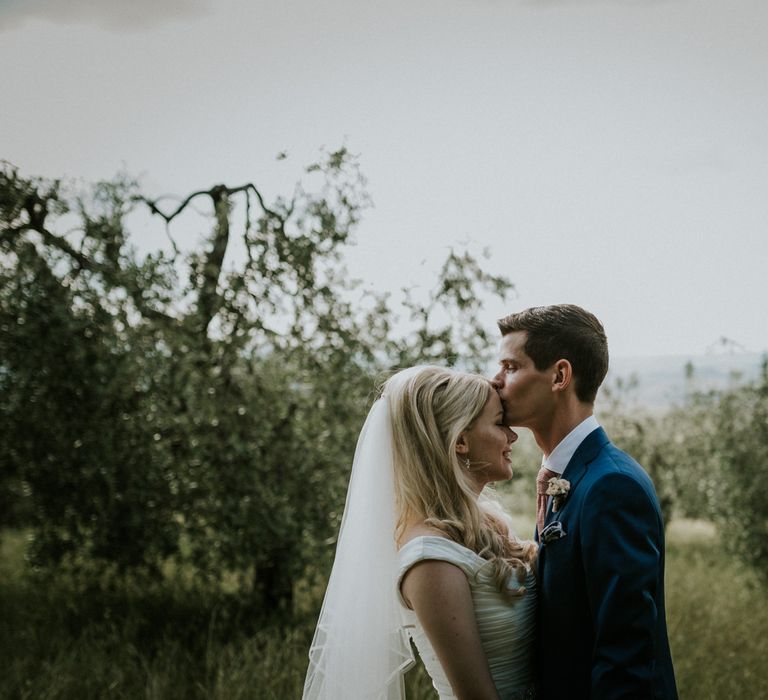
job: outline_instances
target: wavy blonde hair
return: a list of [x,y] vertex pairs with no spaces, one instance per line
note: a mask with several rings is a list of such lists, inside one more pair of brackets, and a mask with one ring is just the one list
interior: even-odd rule
[[[456,447],[460,435],[472,425],[482,412],[493,390],[488,380],[480,376],[434,366],[420,366],[394,374],[383,386],[383,395],[387,401],[391,419],[397,515],[395,536],[400,540],[409,522],[420,520],[487,560],[496,586],[503,594],[514,597],[525,593],[524,581],[528,569],[535,566],[536,543],[520,541],[510,535],[508,522],[502,508],[485,494],[478,498],[467,479],[458,458]],[[514,575],[518,585],[510,586]]]

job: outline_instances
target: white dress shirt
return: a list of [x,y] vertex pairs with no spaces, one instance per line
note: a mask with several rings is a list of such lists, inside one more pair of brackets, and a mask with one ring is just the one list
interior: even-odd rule
[[542,462],[542,466],[547,468],[561,476],[573,456],[579,446],[588,435],[600,426],[594,415],[590,415],[570,431],[548,456],[543,456]]

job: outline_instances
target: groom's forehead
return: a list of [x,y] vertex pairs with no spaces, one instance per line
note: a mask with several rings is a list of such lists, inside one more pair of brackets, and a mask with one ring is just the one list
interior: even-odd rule
[[506,359],[518,359],[525,356],[524,348],[526,337],[525,332],[513,332],[502,337],[499,343],[498,354],[500,362]]

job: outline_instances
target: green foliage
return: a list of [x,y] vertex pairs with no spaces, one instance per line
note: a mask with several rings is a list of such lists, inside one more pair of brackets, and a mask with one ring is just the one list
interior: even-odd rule
[[156,370],[157,349],[132,343],[127,348],[112,326],[112,316],[102,303],[86,303],[56,277],[52,263],[41,256],[33,245],[25,242],[16,249],[16,265],[0,269],[0,329],[2,413],[6,428],[0,441],[2,463],[8,467],[7,479],[21,479],[31,502],[31,521],[36,531],[34,561],[56,563],[85,547],[85,553],[127,566],[156,561],[169,549],[168,534],[163,522],[171,515],[167,484],[157,462],[152,459],[154,447],[145,424],[136,419],[147,411],[146,398],[137,386],[144,378],[142,373]]
[[[267,204],[255,185],[217,186],[191,194],[170,209],[141,193],[138,183],[123,175],[80,192],[65,183],[23,178],[8,163],[0,172],[0,414],[8,428],[0,438],[0,501],[15,505],[3,512],[4,524],[30,524],[34,536],[29,558],[40,570],[77,572],[84,587],[95,580],[159,580],[171,571],[196,589],[230,594],[260,615],[267,611],[291,612],[294,584],[305,576],[323,576],[330,562],[357,433],[382,375],[391,367],[427,360],[480,364],[491,347],[479,324],[482,294],[507,294],[509,282],[486,274],[471,255],[450,253],[432,294],[418,302],[409,296],[410,327],[404,338],[392,333],[396,318],[386,297],[358,293],[344,270],[341,253],[369,200],[352,154],[341,148],[306,169],[311,186],[298,185],[293,195]],[[126,220],[142,210],[164,222],[170,246],[140,255],[132,245]],[[176,218],[193,205],[203,208],[211,231],[200,247],[178,245],[173,229]],[[239,211],[246,214],[240,230],[232,222]]]
[[682,407],[672,412],[667,419],[667,440],[670,457],[676,467],[674,471],[680,511],[686,514],[710,517],[721,526],[725,545],[764,576],[768,578],[768,493],[764,487],[768,474],[768,357],[763,362],[761,377],[757,381],[722,391],[692,392]]
[[396,344],[397,365],[403,367],[422,362],[457,364],[469,370],[481,371],[489,358],[489,354],[496,342],[489,337],[481,321],[482,301],[479,292],[504,298],[513,290],[513,286],[506,278],[488,274],[475,259],[467,253],[461,255],[451,251],[442,267],[436,287],[427,294],[426,299],[417,299],[413,293],[407,293],[405,303],[416,329],[410,337]]

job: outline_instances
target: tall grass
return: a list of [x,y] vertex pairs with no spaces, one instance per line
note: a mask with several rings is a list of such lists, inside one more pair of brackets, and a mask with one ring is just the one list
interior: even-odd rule
[[736,561],[729,551],[727,542],[722,543],[709,523],[684,521],[671,524],[668,540],[668,556],[666,590],[670,639],[680,698],[694,700],[713,700],[749,698],[755,700],[768,698],[768,635],[768,603],[763,584],[754,572]]
[[[0,679],[0,697],[27,699],[145,698],[153,700],[182,698],[284,700],[300,697],[314,621],[310,614],[289,628],[257,623],[244,611],[194,596],[181,588],[97,590],[86,596],[78,596],[66,578],[39,580],[24,573],[24,536],[5,532],[0,543],[0,653],[4,662]],[[734,561],[709,524],[686,521],[671,524],[668,536],[667,599],[670,637],[681,699],[768,698],[768,636],[768,602],[755,575]],[[436,697],[422,668],[417,666],[406,677],[409,700],[427,700]],[[515,520],[520,532],[529,532],[530,522],[523,518]],[[302,604],[312,610],[311,600]]]

